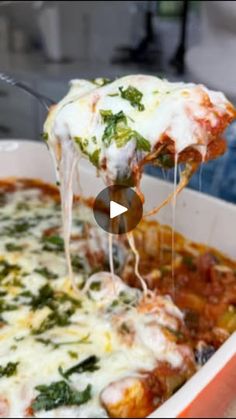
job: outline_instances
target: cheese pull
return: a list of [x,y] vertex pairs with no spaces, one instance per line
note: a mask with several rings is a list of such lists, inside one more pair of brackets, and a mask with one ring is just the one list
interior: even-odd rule
[[65,98],[50,110],[45,126],[45,137],[54,151],[58,162],[63,158],[64,143],[70,143],[73,147],[76,154],[89,160],[97,169],[107,184],[118,183],[137,184],[144,165],[148,163],[155,163],[163,167],[171,167],[175,160],[174,156],[178,155],[179,162],[197,162],[214,158],[222,154],[225,150],[226,146],[222,136],[224,130],[236,115],[234,107],[225,97],[222,93],[209,90],[202,85],[179,83],[173,83],[152,76],[142,75],[130,75],[109,83],[99,80],[92,82],[84,80],[75,80],[71,82],[71,89]]

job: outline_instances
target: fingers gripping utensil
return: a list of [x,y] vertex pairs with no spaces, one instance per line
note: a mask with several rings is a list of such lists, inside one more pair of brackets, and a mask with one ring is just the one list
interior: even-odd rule
[[41,94],[34,89],[30,87],[26,84],[13,78],[10,76],[4,73],[0,73],[0,80],[10,85],[15,86],[26,92],[38,100],[44,108],[48,111],[51,106],[56,103],[54,101],[46,96]]

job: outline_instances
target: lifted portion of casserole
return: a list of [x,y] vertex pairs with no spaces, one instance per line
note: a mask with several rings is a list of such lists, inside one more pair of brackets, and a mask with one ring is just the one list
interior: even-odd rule
[[45,137],[52,148],[59,164],[66,149],[73,148],[78,155],[87,158],[98,170],[107,184],[122,183],[137,185],[145,164],[152,163],[165,167],[173,167],[176,161],[190,164],[203,162],[215,158],[224,153],[226,146],[222,136],[223,132],[228,125],[236,117],[236,112],[233,106],[222,93],[209,90],[203,85],[180,83],[173,83],[149,75],[130,75],[110,82],[99,79],[94,82],[83,80],[75,80],[71,82],[71,89],[65,98],[51,109],[45,124]]

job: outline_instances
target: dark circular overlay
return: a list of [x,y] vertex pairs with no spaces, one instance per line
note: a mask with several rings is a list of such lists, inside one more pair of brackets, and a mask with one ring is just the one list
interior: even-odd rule
[[[119,185],[112,185],[102,190],[97,196],[94,203],[93,210],[95,219],[98,225],[104,230],[109,233],[114,234],[123,234],[128,232],[132,230],[137,226],[141,219],[143,214],[143,206],[142,202],[140,198],[135,191],[131,188]],[[110,218],[110,209],[111,201],[112,201],[127,208],[127,211],[113,218]]]

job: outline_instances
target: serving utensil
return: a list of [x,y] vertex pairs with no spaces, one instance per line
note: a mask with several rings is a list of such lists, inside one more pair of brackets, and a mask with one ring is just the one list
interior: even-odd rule
[[10,76],[4,73],[0,72],[0,80],[12,86],[13,86],[17,87],[26,92],[38,100],[41,105],[48,111],[50,107],[51,106],[56,103],[52,99],[38,92],[34,89],[30,87],[26,84],[22,82],[17,80]]

